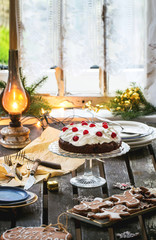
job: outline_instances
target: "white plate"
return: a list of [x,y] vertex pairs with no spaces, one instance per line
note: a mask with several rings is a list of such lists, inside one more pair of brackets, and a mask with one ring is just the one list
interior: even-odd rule
[[122,140],[128,143],[137,141],[141,141],[146,140],[150,137],[154,138],[153,137],[152,133],[153,134],[154,133],[154,129],[150,127],[149,130],[149,132],[145,135],[146,134],[142,135],[144,134],[139,135],[136,137],[126,138],[122,138]]
[[[149,135],[150,133],[151,135],[150,128],[149,126],[145,124],[140,122],[130,121],[114,121],[119,124],[124,128],[123,131],[132,132],[131,134],[122,133],[121,131],[121,138],[124,140],[127,139],[133,139],[143,137]],[[120,131],[122,130],[118,128],[121,128],[116,125],[114,125],[114,128],[118,129]]]
[[154,140],[156,139],[156,128],[151,127],[152,131],[152,133],[150,135],[143,138],[140,138],[140,139],[136,141],[136,140],[128,142],[130,141],[127,141],[127,142],[130,146],[131,148],[142,147],[148,145]]

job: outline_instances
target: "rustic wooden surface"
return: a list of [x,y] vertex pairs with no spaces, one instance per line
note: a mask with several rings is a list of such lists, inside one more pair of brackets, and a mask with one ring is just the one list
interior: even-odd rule
[[[57,180],[59,184],[59,192],[51,192],[47,190],[46,183],[40,183],[33,186],[30,190],[38,195],[39,199],[35,204],[15,210],[0,210],[0,234],[11,227],[18,226],[39,226],[43,224],[56,224],[58,216],[78,203],[78,196],[86,196],[101,197],[105,198],[113,194],[122,192],[123,191],[113,187],[113,183],[120,182],[129,182],[136,187],[141,186],[152,187],[156,187],[156,141],[153,141],[153,143],[140,149],[132,150],[125,155],[115,158],[105,159],[104,164],[93,159],[93,173],[99,176],[105,177],[107,182],[105,186],[91,189],[86,189],[74,187],[70,184],[70,178],[83,173],[83,166],[71,173],[63,176],[53,178],[53,180]],[[140,235],[138,239],[143,240],[152,240],[156,239],[156,210],[145,214],[144,215],[127,220],[121,223],[119,222],[108,228],[103,228],[81,222],[72,218],[68,219],[68,229],[71,233],[74,240],[117,240],[117,234],[127,231],[134,233],[139,232]],[[32,140],[41,134],[41,131],[35,127],[31,127],[31,136]],[[15,150],[8,150],[0,146],[0,155],[2,156],[17,151]],[[66,217],[65,215],[60,218],[60,221],[64,224],[66,224]]]

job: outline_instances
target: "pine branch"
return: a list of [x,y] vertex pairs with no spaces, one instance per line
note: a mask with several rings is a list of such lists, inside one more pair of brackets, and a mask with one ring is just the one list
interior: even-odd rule
[[34,93],[37,88],[42,86],[45,81],[46,81],[48,77],[46,76],[45,75],[42,79],[35,83],[30,86],[29,91],[32,93]]
[[0,81],[0,88],[4,89],[6,86],[6,82],[2,81]]

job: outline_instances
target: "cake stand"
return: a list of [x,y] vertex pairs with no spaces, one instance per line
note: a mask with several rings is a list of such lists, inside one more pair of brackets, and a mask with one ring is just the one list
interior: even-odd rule
[[96,176],[93,175],[92,170],[92,160],[95,159],[101,161],[102,161],[107,158],[110,158],[120,156],[128,152],[130,149],[129,145],[124,142],[122,142],[122,144],[120,148],[109,153],[89,154],[85,154],[68,152],[63,150],[59,147],[58,141],[54,141],[56,142],[52,142],[49,146],[49,150],[54,153],[61,156],[68,157],[72,158],[85,159],[84,170],[84,174],[80,176],[78,176],[71,178],[70,183],[75,186],[85,188],[90,188],[99,187],[105,184],[106,182],[106,180],[104,178]]

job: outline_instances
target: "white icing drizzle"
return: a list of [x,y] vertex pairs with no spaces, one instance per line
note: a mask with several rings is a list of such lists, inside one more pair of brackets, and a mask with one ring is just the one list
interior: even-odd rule
[[[56,230],[54,227],[53,232],[39,232],[37,231],[37,227],[34,227],[36,229],[32,231],[33,227],[27,227],[28,228],[21,227],[17,227],[9,230],[7,230],[5,231],[2,236],[4,240],[8,240],[10,239],[17,240],[21,240],[25,239],[29,240],[33,239],[31,240],[67,240],[69,235],[69,233],[63,233],[65,234],[64,238],[62,235],[60,239],[57,235],[57,237],[53,237],[53,235],[57,232],[59,233],[59,231],[57,231]],[[30,228],[30,232],[29,230]],[[62,233],[61,231],[60,233]]]
[[[91,124],[86,125],[82,125],[81,123],[78,124],[68,125],[65,127],[69,128],[65,131],[61,131],[60,136],[61,139],[65,141],[70,143],[75,146],[82,146],[88,144],[96,144],[101,143],[99,144],[105,143],[109,143],[112,141],[119,143],[120,143],[121,140],[120,135],[113,127],[108,125],[108,128],[104,128],[102,125],[102,123],[95,123],[95,127],[90,127],[89,125]],[[74,141],[73,138],[74,136],[78,136],[79,137],[78,141]],[[89,134],[85,134],[84,136],[83,132],[84,130],[88,130],[89,132]],[[111,137],[112,132],[116,133],[116,137],[114,138]],[[77,132],[73,132],[72,129],[72,128],[76,127],[78,130]],[[96,134],[97,132],[101,132],[102,134],[102,136],[97,136]]]

